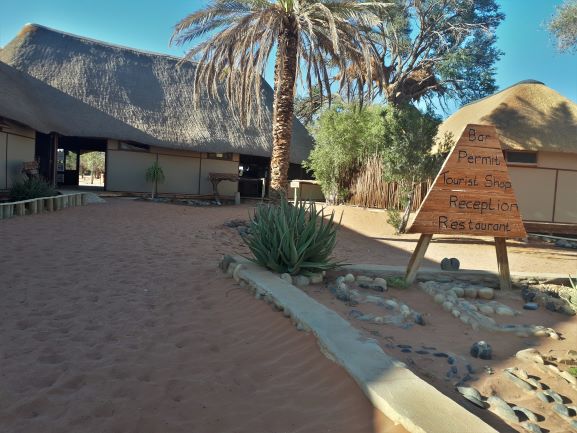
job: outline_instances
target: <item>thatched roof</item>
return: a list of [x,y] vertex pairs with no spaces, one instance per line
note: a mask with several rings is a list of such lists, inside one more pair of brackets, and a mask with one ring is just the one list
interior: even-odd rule
[[[195,65],[189,62],[179,65],[179,58],[117,46],[61,32],[34,24],[28,24],[0,52],[0,76],[0,116],[25,124],[44,133],[54,132],[73,136],[110,138],[164,147],[202,152],[232,152],[260,156],[270,156],[272,147],[272,107],[273,91],[266,81],[263,85],[265,106],[260,125],[244,128],[234,117],[226,102],[203,99],[198,107],[193,101],[192,84]],[[312,146],[312,139],[300,122],[295,117],[290,161],[298,163],[307,158]]]
[[516,84],[495,94],[464,106],[448,118],[439,128],[439,135],[449,132],[458,140],[466,124],[486,124],[495,126],[499,135],[503,148],[514,150],[544,151],[577,153],[577,104],[538,81],[528,80]]

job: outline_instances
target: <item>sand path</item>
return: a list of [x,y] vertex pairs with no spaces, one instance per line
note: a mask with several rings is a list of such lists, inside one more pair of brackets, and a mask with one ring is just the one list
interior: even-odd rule
[[93,433],[248,432],[404,432],[375,412],[358,387],[340,367],[323,357],[313,337],[296,331],[290,322],[263,302],[258,302],[216,269],[221,254],[244,250],[235,231],[221,226],[225,220],[247,217],[249,207],[197,208],[110,198],[106,204],[69,209],[62,212],[10,219],[0,223],[0,431],[16,433],[89,432]]

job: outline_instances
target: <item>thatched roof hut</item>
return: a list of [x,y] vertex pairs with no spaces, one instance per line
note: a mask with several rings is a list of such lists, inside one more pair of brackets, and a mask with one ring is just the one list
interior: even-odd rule
[[541,82],[533,80],[527,80],[518,83],[495,94],[466,105],[453,114],[440,126],[439,131],[441,135],[448,132],[458,138],[466,124],[486,124],[495,126],[499,135],[503,148],[518,151],[540,151],[577,153],[577,104],[548,87]]
[[[44,133],[54,132],[81,137],[95,137],[115,139],[168,148],[203,152],[234,153],[270,157],[272,145],[272,123],[271,119],[273,92],[267,82],[263,84],[265,106],[258,126],[243,127],[235,118],[226,102],[203,99],[198,107],[193,101],[192,84],[195,65],[189,62],[179,63],[181,59],[171,56],[135,50],[65,33],[34,24],[27,24],[20,33],[0,51],[0,107],[0,116],[26,124]],[[307,157],[312,147],[312,139],[300,122],[295,119],[290,161],[299,164]]]

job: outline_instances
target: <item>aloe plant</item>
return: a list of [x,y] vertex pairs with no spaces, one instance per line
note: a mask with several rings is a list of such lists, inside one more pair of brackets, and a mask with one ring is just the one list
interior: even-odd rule
[[146,177],[146,181],[152,183],[152,188],[151,199],[154,200],[155,194],[157,191],[157,187],[158,183],[164,182],[165,176],[161,166],[159,164],[156,160],[151,166],[147,168],[145,175]]
[[327,216],[322,209],[317,211],[315,204],[301,201],[294,205],[290,204],[283,196],[278,204],[268,204],[259,206],[250,218],[249,231],[242,237],[254,256],[253,261],[275,272],[293,274],[318,272],[336,267],[340,264],[330,257],[336,243],[336,233],[339,223],[334,221],[334,211]]

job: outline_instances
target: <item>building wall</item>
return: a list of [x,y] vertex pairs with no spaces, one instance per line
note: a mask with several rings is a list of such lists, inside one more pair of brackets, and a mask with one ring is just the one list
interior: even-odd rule
[[[147,193],[151,191],[152,185],[145,181],[145,170],[157,160],[162,168],[165,175],[165,182],[158,184],[158,192],[172,194],[207,195],[212,194],[212,185],[208,178],[209,173],[238,173],[238,155],[234,156],[232,161],[216,159],[209,159],[206,154],[177,150],[158,148],[153,147],[148,150],[123,150],[117,141],[109,140],[108,145],[106,179],[106,189],[110,191]],[[234,196],[238,188],[238,183],[224,181],[219,184],[219,193],[223,196]]]
[[35,155],[35,131],[31,129],[12,126],[10,128],[4,127],[0,133],[0,190],[10,189],[15,181],[21,179],[22,175],[21,171],[23,162],[27,162],[34,161]]
[[508,167],[523,220],[553,223],[577,223],[577,154],[554,152],[539,152],[537,156],[537,165],[512,165]]

